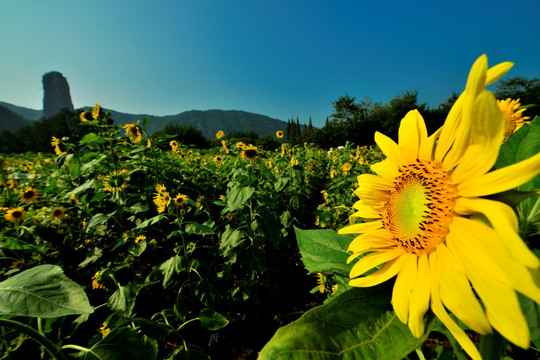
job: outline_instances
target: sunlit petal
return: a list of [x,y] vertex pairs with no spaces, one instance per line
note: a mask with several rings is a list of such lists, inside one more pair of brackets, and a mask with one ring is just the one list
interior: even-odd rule
[[404,251],[400,249],[393,248],[386,251],[377,252],[366,256],[358,260],[351,270],[350,275],[351,279],[361,275],[375,267],[385,263],[394,259],[402,255]]
[[430,301],[430,281],[431,269],[428,260],[428,256],[424,254],[418,258],[418,267],[416,281],[412,288],[409,304],[409,327],[412,333],[415,337],[420,338],[424,333],[424,316],[428,309]]
[[405,261],[394,285],[392,296],[392,304],[398,318],[404,323],[408,322],[409,307],[410,295],[413,287],[416,282],[417,272],[417,257],[412,254],[404,254],[402,257],[406,260]]

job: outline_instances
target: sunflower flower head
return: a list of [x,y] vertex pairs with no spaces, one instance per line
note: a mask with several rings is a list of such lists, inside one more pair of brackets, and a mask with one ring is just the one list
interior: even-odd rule
[[16,222],[21,222],[23,219],[24,221],[25,213],[23,208],[13,208],[15,209],[11,209],[7,210],[5,215],[4,216],[7,221],[15,223]]
[[527,109],[523,108],[520,109],[521,104],[519,99],[514,100],[510,98],[503,100],[496,100],[500,110],[501,111],[506,122],[506,125],[504,137],[506,139],[513,133],[520,129],[525,123],[529,123],[531,121],[524,121],[531,117],[524,117],[523,112]]
[[189,198],[187,195],[182,194],[178,194],[174,199],[174,203],[177,207],[181,207],[185,206],[188,202]]
[[99,103],[100,102],[96,102],[96,103],[92,111],[92,116],[93,120],[97,120],[100,116],[101,111],[101,107]]
[[54,207],[51,212],[50,215],[51,218],[58,221],[62,220],[66,215],[66,211],[65,208],[58,206],[59,207]]
[[219,130],[216,134],[216,138],[219,139],[223,138],[224,134],[225,133],[221,130]]
[[[484,54],[473,65],[464,91],[452,107],[443,126],[428,137],[425,122],[416,109],[408,113],[400,123],[397,143],[381,133],[375,133],[375,141],[387,159],[370,166],[374,174],[363,174],[358,177],[358,187],[354,193],[360,198],[354,205],[353,219],[362,218],[364,222],[353,224],[339,230],[340,234],[360,234],[349,244],[349,262],[363,255],[352,267],[350,285],[360,287],[374,286],[396,276],[392,296],[392,304],[398,318],[408,326],[414,336],[421,337],[424,332],[424,316],[430,308],[472,358],[481,359],[480,354],[468,336],[449,315],[448,310],[471,329],[481,334],[497,331],[511,342],[523,348],[529,347],[530,333],[516,295],[516,290],[540,304],[540,262],[518,235],[518,221],[512,208],[505,204],[485,197],[512,189],[528,181],[540,173],[540,154],[501,169],[490,171],[497,159],[505,129],[505,122],[493,94],[483,88],[497,80],[510,69],[512,63],[503,63],[488,69],[487,58]],[[368,275],[361,276],[378,265],[382,267]]]
[[284,134],[283,135],[283,131],[277,131],[276,133],[276,137],[280,139],[283,138]]
[[250,145],[245,146],[242,150],[242,159],[247,162],[253,162],[259,154],[258,148],[250,144]]
[[157,207],[158,213],[163,213],[170,203],[171,202],[171,198],[169,194],[166,190],[165,186],[161,185],[156,186],[156,191],[154,194],[153,201],[154,203]]
[[138,125],[134,124],[125,124],[124,127],[126,136],[128,136],[132,142],[137,143],[142,142],[143,138],[141,130]]
[[51,146],[53,146],[54,150],[56,155],[64,155],[68,153],[66,151],[62,151],[60,147],[60,139],[57,138],[53,136],[51,139]]
[[38,192],[37,190],[30,187],[27,187],[24,192],[21,193],[20,200],[27,203],[32,202],[36,200],[38,196]]

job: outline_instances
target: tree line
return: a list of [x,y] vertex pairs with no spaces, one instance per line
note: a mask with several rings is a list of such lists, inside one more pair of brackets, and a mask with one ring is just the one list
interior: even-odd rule
[[[378,131],[396,139],[400,122],[409,110],[418,109],[424,118],[430,134],[443,124],[450,109],[459,96],[453,92],[446,101],[435,108],[428,108],[425,103],[418,103],[418,91],[411,90],[396,96],[385,104],[374,101],[367,96],[357,100],[356,98],[347,94],[340,96],[332,102],[333,112],[326,120],[324,125],[321,129],[314,128],[310,117],[307,124],[300,124],[299,118],[288,120],[283,140],[269,135],[260,137],[254,132],[233,132],[224,135],[227,143],[233,145],[237,142],[259,146],[269,150],[277,149],[283,141],[293,144],[311,143],[323,148],[337,147],[348,141],[360,146],[374,144],[374,132]],[[95,130],[90,126],[79,126],[81,110],[71,111],[64,109],[56,115],[36,121],[15,131],[4,129],[0,130],[0,153],[52,152],[51,137],[69,137],[72,142],[80,140],[85,134]],[[496,85],[495,96],[499,99],[520,99],[522,105],[540,105],[540,78],[529,79],[516,77],[500,81]],[[192,126],[170,124],[152,135],[161,135],[166,134],[185,145],[203,149],[221,145],[221,140],[204,138],[200,130]],[[540,106],[528,108],[524,114],[532,119],[536,116],[540,116]]]

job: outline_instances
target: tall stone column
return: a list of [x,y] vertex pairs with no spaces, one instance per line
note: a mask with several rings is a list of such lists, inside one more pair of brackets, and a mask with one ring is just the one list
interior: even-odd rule
[[42,78],[44,92],[43,105],[43,116],[46,118],[52,117],[65,108],[73,112],[74,108],[71,99],[69,85],[66,78],[61,73],[53,71],[43,75],[43,80]]

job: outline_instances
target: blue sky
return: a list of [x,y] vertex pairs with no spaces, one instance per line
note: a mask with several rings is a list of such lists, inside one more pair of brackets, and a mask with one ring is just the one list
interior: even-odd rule
[[420,101],[434,107],[446,100],[453,91],[462,92],[471,65],[478,56],[486,52],[491,66],[503,61],[512,61],[516,64],[506,77],[540,78],[540,29],[537,24],[540,0],[492,1],[384,1],[367,1],[223,0],[85,1],[1,0],[0,8],[0,101],[41,110],[43,96],[41,78],[45,72],[60,71],[69,81],[74,107],[90,106],[99,101],[105,108],[137,114],[170,115],[189,110],[223,109],[245,110],[284,120],[298,117],[305,123],[310,115],[315,126],[322,126],[326,117],[332,114],[331,102],[346,93],[357,98],[368,96],[376,101],[386,102],[403,91],[417,89]]

